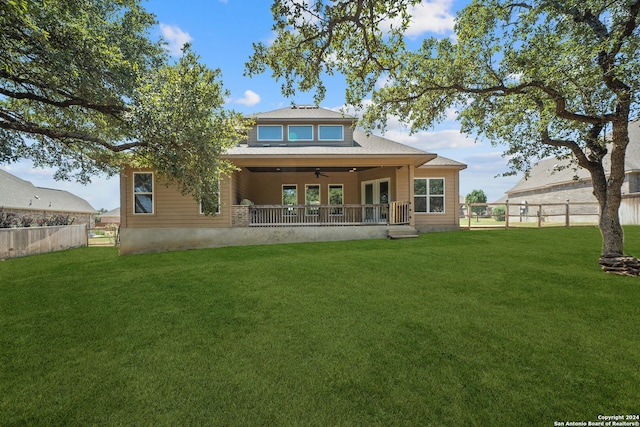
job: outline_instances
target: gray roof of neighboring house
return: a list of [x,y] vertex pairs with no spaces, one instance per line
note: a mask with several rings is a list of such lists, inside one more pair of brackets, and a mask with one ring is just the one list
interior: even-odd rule
[[0,170],[0,207],[15,209],[87,213],[95,213],[95,209],[85,200],[66,191],[33,186],[31,182],[21,179],[1,169]]
[[273,146],[266,147],[258,146],[250,146],[242,144],[229,150],[227,154],[231,157],[238,156],[281,156],[304,155],[330,155],[328,156],[341,155],[428,155],[432,154],[379,136],[368,134],[354,129],[353,145],[349,146],[332,146],[328,145],[316,146],[285,146],[287,147]]
[[353,121],[357,119],[354,116],[348,115],[321,107],[301,105],[302,106],[293,106],[276,110],[248,115],[247,117],[261,120],[265,119],[288,120],[304,119],[313,120],[320,120],[324,119]]
[[120,217],[120,207],[118,207],[107,212],[100,214],[101,217]]
[[[516,193],[549,187],[561,184],[591,179],[589,172],[574,165],[557,170],[558,167],[569,165],[569,160],[560,161],[556,158],[548,158],[542,160],[532,167],[527,178],[523,177],[514,187],[507,191],[508,194]],[[629,135],[630,141],[626,151],[625,164],[625,170],[627,173],[632,172],[640,172],[640,119],[629,122]],[[606,170],[608,170],[610,165],[608,154],[603,161]]]

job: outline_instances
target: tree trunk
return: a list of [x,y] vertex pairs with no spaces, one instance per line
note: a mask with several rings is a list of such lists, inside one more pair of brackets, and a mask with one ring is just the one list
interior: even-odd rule
[[619,215],[619,211],[622,195],[622,187],[625,177],[625,154],[628,143],[628,122],[623,126],[614,124],[612,138],[610,175],[606,177],[604,167],[600,161],[600,167],[590,169],[594,193],[600,205],[600,213],[599,226],[602,238],[602,249],[600,264],[603,270],[612,273],[636,276],[640,275],[640,262],[634,257],[624,257],[624,234]]
[[623,255],[624,249],[624,235],[622,227],[620,223],[618,211],[620,201],[608,200],[604,205],[600,203],[601,211],[599,225],[602,237],[602,257],[619,257]]

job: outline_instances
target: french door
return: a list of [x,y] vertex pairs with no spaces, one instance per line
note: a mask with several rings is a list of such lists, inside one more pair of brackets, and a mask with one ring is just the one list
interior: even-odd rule
[[363,214],[365,221],[372,222],[386,222],[388,215],[388,204],[390,200],[390,183],[389,179],[382,179],[380,180],[366,181],[362,183],[362,203],[366,205],[387,205],[385,206],[365,206]]

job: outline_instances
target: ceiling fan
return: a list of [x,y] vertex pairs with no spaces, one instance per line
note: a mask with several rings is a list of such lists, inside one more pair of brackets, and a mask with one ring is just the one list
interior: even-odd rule
[[327,177],[329,176],[325,174],[320,171],[320,168],[316,168],[315,172],[314,173],[316,177],[317,178],[321,177],[319,176]]

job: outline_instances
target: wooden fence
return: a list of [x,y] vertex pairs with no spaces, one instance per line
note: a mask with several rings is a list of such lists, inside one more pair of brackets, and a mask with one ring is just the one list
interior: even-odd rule
[[88,246],[117,246],[119,242],[119,226],[116,224],[108,224],[105,226],[87,228]]
[[83,246],[87,246],[87,229],[84,223],[79,225],[52,226],[42,227],[12,228],[0,229],[0,259],[12,258],[40,254]]
[[460,228],[490,228],[547,227],[592,226],[598,224],[599,216],[599,205],[594,202],[572,203],[554,203],[536,204],[532,203],[520,204],[513,204],[505,203],[473,203],[460,205]]

